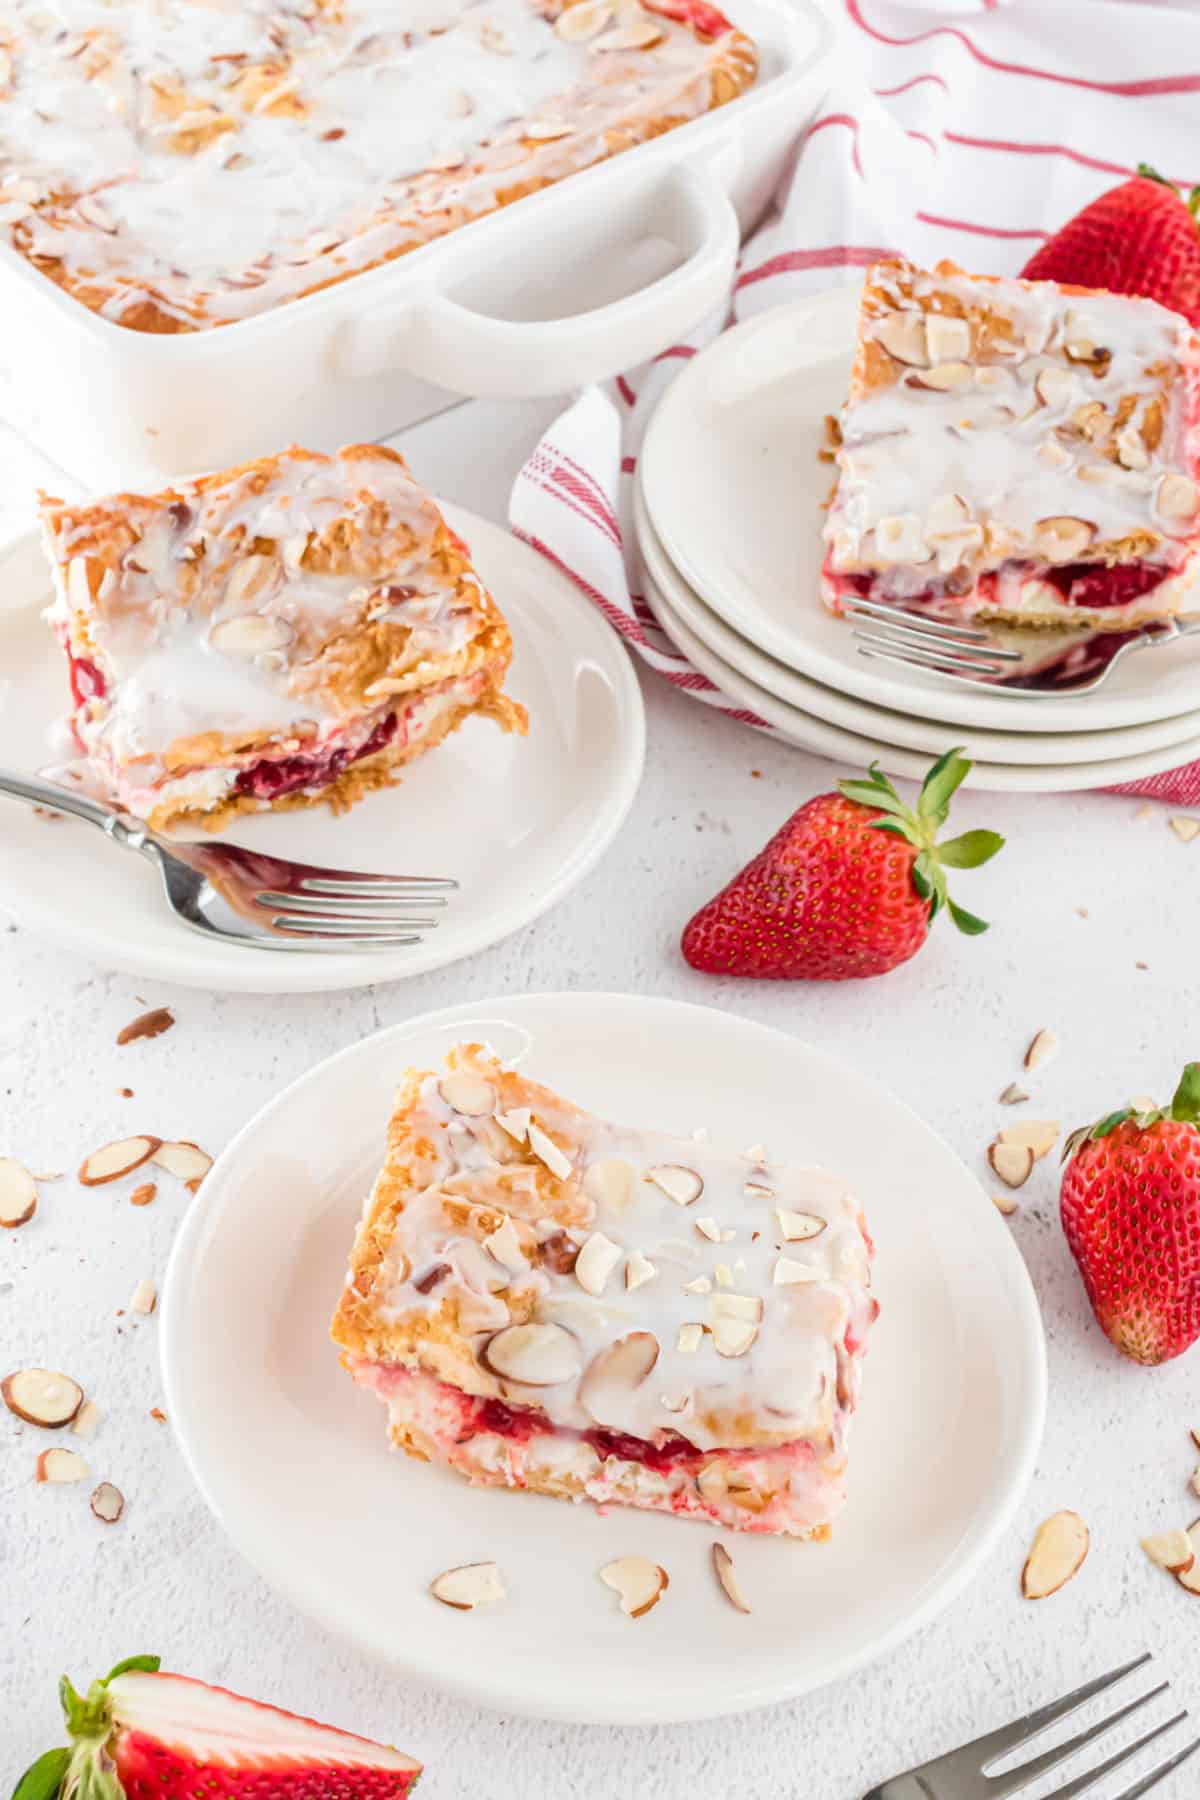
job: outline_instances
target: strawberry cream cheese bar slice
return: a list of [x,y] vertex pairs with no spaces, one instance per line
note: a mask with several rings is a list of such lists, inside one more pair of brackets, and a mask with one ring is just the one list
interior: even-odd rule
[[1153,301],[1042,282],[974,276],[944,262],[929,273],[896,259],[875,264],[865,282],[849,399],[842,417],[838,483],[825,525],[824,599],[836,614],[850,598],[864,598],[945,618],[992,618],[1022,625],[1121,630],[1180,611],[1200,550],[1200,342],[1185,319]]
[[501,691],[512,653],[508,626],[471,566],[467,550],[394,450],[358,444],[329,457],[295,448],[152,495],[120,494],[74,507],[43,495],[41,518],[57,596],[47,614],[67,656],[73,705],[71,725],[92,777],[126,811],[157,829],[177,825],[223,828],[240,814],[328,802],[343,811],[474,714],[489,716],[507,730],[525,731],[525,711]]
[[481,1045],[452,1050],[444,1072],[407,1071],[390,1121],[385,1163],[366,1204],[332,1331],[350,1375],[385,1403],[391,1441],[414,1457],[448,1466],[475,1483],[660,1511],[733,1529],[805,1539],[825,1537],[844,1496],[847,1440],[869,1330],[878,1309],[869,1289],[872,1248],[857,1204],[841,1179],[820,1169],[770,1164],[687,1139],[605,1123],[506,1067]]

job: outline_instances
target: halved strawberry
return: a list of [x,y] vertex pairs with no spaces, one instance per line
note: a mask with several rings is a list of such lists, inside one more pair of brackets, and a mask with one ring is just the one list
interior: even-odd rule
[[12,1800],[197,1800],[331,1800],[396,1800],[412,1791],[422,1765],[397,1750],[188,1677],[160,1671],[157,1656],[125,1659],[81,1696],[64,1675],[59,1688],[70,1744],[40,1757],[19,1781]]

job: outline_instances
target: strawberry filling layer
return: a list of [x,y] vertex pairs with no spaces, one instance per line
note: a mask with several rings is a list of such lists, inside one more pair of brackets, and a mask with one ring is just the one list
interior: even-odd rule
[[73,702],[76,709],[82,707],[88,700],[103,698],[107,692],[107,683],[95,663],[89,659],[78,657],[68,650],[69,679]]
[[[1178,571],[1162,563],[1134,562],[1112,566],[1084,563],[1056,565],[1008,564],[1005,572],[1021,580],[1039,580],[1053,587],[1066,606],[1099,610],[1131,605]],[[970,592],[973,602],[988,606],[997,605],[997,572],[981,574],[974,589],[952,576],[932,581],[916,591],[900,590],[887,575],[868,573],[838,574],[827,563],[824,574],[842,596],[854,596],[912,608],[952,605]]]
[[348,766],[380,751],[395,738],[398,727],[398,716],[392,712],[382,720],[363,743],[353,750],[346,747],[332,748],[317,756],[291,756],[273,760],[266,757],[239,772],[235,792],[270,801],[300,790],[328,786]]
[[[603,1458],[610,1456],[641,1464],[661,1473],[674,1466],[703,1460],[705,1454],[684,1438],[672,1435],[657,1443],[597,1426],[574,1435],[591,1446]],[[556,1434],[557,1428],[541,1414],[522,1408],[513,1408],[498,1400],[489,1398],[482,1401],[467,1401],[469,1411],[464,1422],[466,1429],[487,1431],[522,1442],[540,1434]]]

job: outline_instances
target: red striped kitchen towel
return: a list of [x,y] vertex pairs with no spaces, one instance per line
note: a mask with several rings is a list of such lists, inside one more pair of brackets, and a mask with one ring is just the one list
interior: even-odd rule
[[[1187,187],[1200,180],[1196,95],[1200,93],[1200,6],[1193,0],[872,0],[824,0],[841,25],[836,82],[806,134],[766,223],[744,245],[728,306],[653,361],[585,393],[551,426],[516,480],[509,510],[513,530],[568,573],[653,669],[703,702],[769,732],[762,720],[733,706],[666,638],[641,594],[641,576],[629,522],[630,482],[649,415],[683,363],[726,325],[836,282],[853,280],[874,258],[897,250],[925,264],[946,256],[980,272],[1017,272],[1039,242],[1088,201],[1146,161]],[[1173,802],[1200,802],[1200,763],[1127,788]]]

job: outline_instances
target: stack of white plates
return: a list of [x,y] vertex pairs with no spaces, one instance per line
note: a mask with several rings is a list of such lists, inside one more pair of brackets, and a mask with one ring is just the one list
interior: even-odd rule
[[1059,791],[1137,780],[1200,757],[1200,636],[1125,656],[1098,690],[1077,695],[1023,692],[944,678],[861,656],[848,623],[826,613],[818,597],[821,509],[834,473],[820,458],[825,415],[838,412],[848,388],[858,291],[850,287],[770,312],[725,334],[690,362],[668,391],[648,429],[637,473],[635,519],[648,600],[677,646],[739,707],[750,708],[792,742],[856,765],[878,757],[894,775],[921,776],[932,757],[961,742],[974,761],[973,784],[994,789]]

